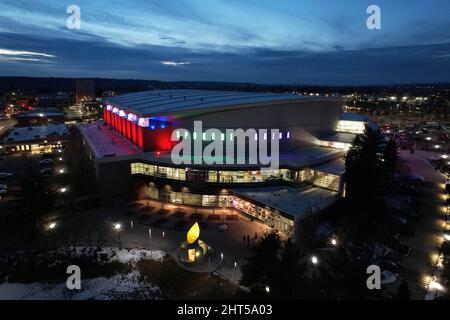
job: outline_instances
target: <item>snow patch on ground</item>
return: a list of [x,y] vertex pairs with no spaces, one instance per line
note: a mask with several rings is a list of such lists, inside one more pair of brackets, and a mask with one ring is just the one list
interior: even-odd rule
[[[81,290],[71,290],[67,289],[66,283],[53,283],[36,282],[28,284],[20,283],[10,283],[6,282],[0,285],[0,300],[82,300],[91,299],[100,300],[123,299],[156,299],[160,294],[160,289],[140,279],[140,273],[137,271],[133,271],[125,274],[117,274],[109,278],[101,277],[90,279],[81,279]],[[138,260],[145,260],[162,261],[166,254],[164,251],[158,250],[132,249],[121,249],[110,247],[103,248],[99,250],[93,248],[83,247],[76,247],[70,250],[73,256],[86,256],[99,261],[100,265],[105,262],[117,261],[121,263],[135,265]],[[63,249],[57,249],[59,253],[68,253]],[[43,253],[36,256],[44,257]],[[28,260],[25,256],[23,260]],[[56,259],[52,264],[56,264]]]
[[82,280],[80,290],[68,290],[65,283],[53,284],[47,284],[36,282],[30,284],[10,283],[6,283],[0,284],[0,299],[5,300],[85,300],[89,299],[100,300],[123,299],[156,299],[159,295],[159,288],[139,281],[140,275],[136,270],[127,274],[119,274],[109,278],[102,277],[86,280]]
[[[164,251],[158,250],[134,249],[120,249],[113,247],[106,247],[97,252],[98,256],[105,256],[104,261],[118,261],[122,263],[135,263],[139,260],[145,260],[162,261],[166,254]],[[75,247],[75,255],[90,254],[89,248],[83,247]]]
[[[152,251],[141,249],[132,249],[130,250],[124,249],[120,250],[115,250],[116,255],[112,258],[113,262],[115,260],[125,263],[131,262],[135,263],[137,261],[142,259],[147,260],[161,261],[165,257],[165,252],[160,250]],[[106,250],[102,250],[103,253]]]

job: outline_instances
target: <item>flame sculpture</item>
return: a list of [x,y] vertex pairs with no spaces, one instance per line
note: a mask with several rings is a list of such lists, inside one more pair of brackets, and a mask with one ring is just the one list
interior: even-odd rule
[[193,244],[199,237],[200,233],[200,229],[198,223],[196,222],[189,230],[187,233],[187,241],[189,244]]

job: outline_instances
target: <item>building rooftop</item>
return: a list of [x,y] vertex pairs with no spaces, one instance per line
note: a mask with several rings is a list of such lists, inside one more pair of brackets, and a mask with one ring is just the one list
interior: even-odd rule
[[107,126],[100,123],[93,124],[80,124],[77,126],[89,144],[92,151],[96,158],[112,157],[117,156],[127,156],[142,153],[142,151],[126,139]]
[[312,168],[317,171],[338,175],[341,175],[345,173],[345,162],[344,158],[340,158],[332,161],[321,164],[314,167]]
[[333,134],[333,135],[322,138],[321,140],[326,141],[340,142],[345,143],[352,144],[357,134],[355,133],[340,132]]
[[44,118],[49,117],[60,117],[64,116],[64,113],[59,111],[57,111],[35,110],[35,111],[23,113],[22,113],[16,116],[19,118],[29,117],[31,118],[40,117]]
[[330,190],[327,190],[316,187],[309,187],[301,189],[297,189],[288,187],[268,187],[270,188],[240,189],[233,189],[233,192],[246,199],[262,206],[267,206],[292,216],[301,218],[307,214],[321,210],[328,206],[337,200],[338,193]]
[[[300,168],[314,166],[340,158],[346,153],[342,150],[332,148],[322,147],[314,145],[310,145],[310,146],[288,151],[280,151],[279,156],[279,166],[282,168],[291,168],[295,169]],[[236,164],[225,164],[226,160],[223,164],[214,164],[210,165],[202,164],[194,164],[194,160],[190,160],[192,164],[187,166],[200,169],[203,168],[222,168],[223,170],[246,169],[258,169],[265,166],[260,164],[239,164],[235,161],[230,161]],[[157,164],[174,166],[171,156],[171,151],[167,152],[151,152],[141,153],[138,158],[147,162]]]
[[64,124],[50,124],[46,125],[40,126],[20,127],[17,127],[6,137],[4,141],[8,143],[15,142],[20,142],[45,139],[49,136],[53,135],[66,136],[69,132],[67,126]]
[[370,122],[370,118],[364,115],[350,112],[343,112],[341,115],[341,120],[348,121],[353,121],[366,122]]
[[183,89],[181,90],[157,90],[126,94],[118,96],[105,98],[105,103],[124,110],[128,112],[135,113],[140,116],[163,116],[169,114],[175,114],[181,112],[185,112],[210,108],[216,108],[273,102],[330,99],[322,97],[302,96],[294,94],[259,93],[228,91],[200,90]]

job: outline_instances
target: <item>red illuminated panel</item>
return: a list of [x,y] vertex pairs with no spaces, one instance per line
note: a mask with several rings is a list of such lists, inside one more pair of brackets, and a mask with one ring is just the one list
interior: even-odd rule
[[117,114],[113,113],[112,112],[113,117],[112,122],[113,122],[113,126],[117,132],[118,128],[117,119]]
[[132,125],[132,141],[136,146],[137,144],[137,124],[133,122]]
[[125,129],[125,122],[124,118],[119,116],[120,124],[120,132],[123,136],[124,135]]
[[143,136],[144,132],[144,128],[138,125],[137,126],[137,144],[139,148],[144,149],[144,138]]
[[156,130],[151,130],[147,128],[143,128],[144,147],[144,151],[167,151],[171,150],[172,146],[171,138],[172,128],[169,124],[165,129],[160,128],[154,129]]
[[132,123],[131,121],[127,121],[127,139],[129,140],[133,139],[130,137],[132,137],[131,132],[131,127]]
[[109,114],[110,114],[108,110],[105,108],[104,109],[104,120],[106,124],[109,124]]
[[107,116],[107,123],[111,125],[111,119],[112,115],[111,111],[106,110]]

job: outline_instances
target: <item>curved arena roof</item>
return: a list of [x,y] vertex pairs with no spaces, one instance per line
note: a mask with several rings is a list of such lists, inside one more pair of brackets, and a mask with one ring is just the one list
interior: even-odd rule
[[181,90],[161,90],[149,91],[127,94],[122,95],[105,99],[105,103],[145,117],[157,116],[211,108],[219,108],[233,106],[255,104],[263,104],[273,102],[315,100],[322,100],[324,97],[303,96],[292,94],[259,93],[228,91],[198,90],[183,89]]

